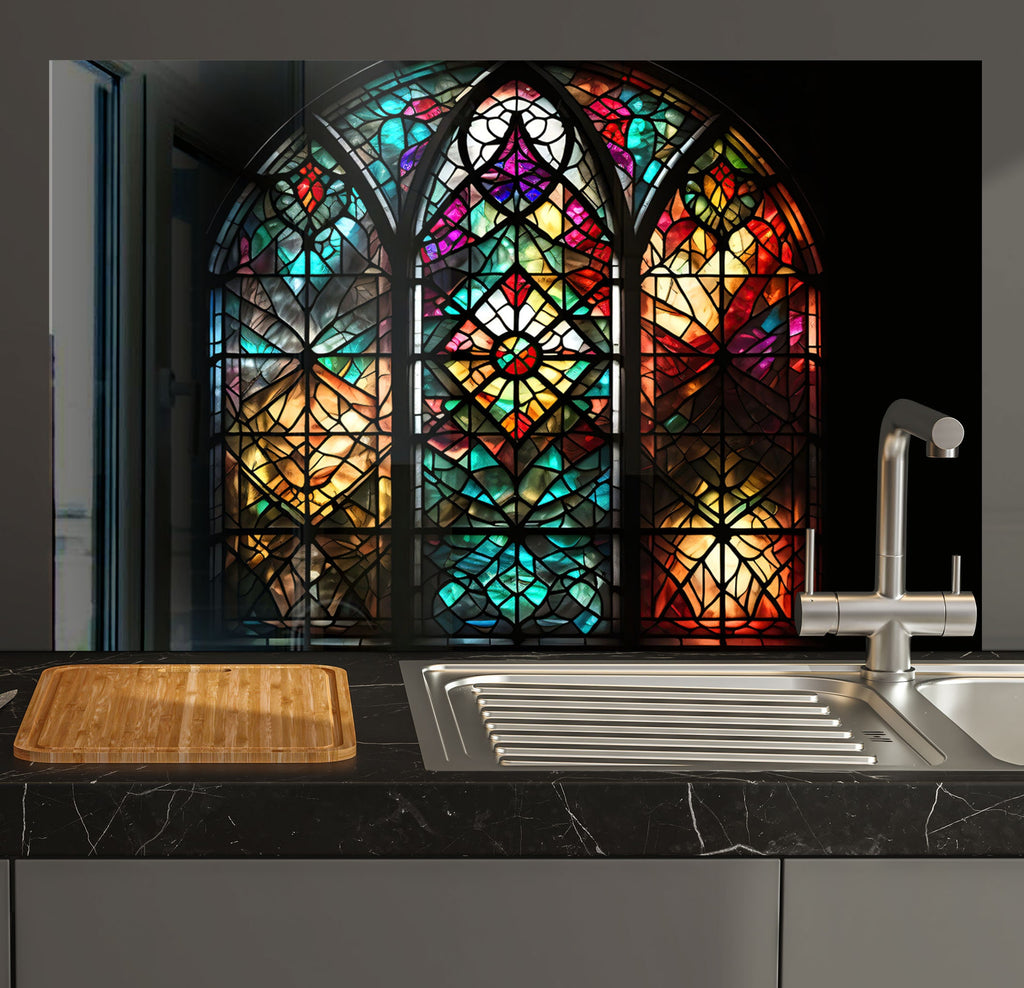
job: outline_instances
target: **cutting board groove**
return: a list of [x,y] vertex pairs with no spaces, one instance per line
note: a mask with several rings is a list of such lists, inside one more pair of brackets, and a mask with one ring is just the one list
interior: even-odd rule
[[118,664],[66,665],[43,670],[13,745],[16,757],[37,762],[110,762],[133,763],[172,762],[332,762],[352,757],[357,749],[346,671],[337,667],[309,664],[224,664]]

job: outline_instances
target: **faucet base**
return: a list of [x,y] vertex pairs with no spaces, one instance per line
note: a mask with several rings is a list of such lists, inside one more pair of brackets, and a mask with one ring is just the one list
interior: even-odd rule
[[901,670],[874,670],[865,665],[861,669],[861,678],[869,682],[887,683],[908,682],[913,681],[917,674],[913,667]]

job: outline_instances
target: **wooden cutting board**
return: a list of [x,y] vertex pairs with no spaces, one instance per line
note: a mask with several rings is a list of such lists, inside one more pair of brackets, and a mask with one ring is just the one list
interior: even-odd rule
[[15,740],[14,754],[21,759],[45,762],[110,762],[133,763],[174,762],[330,762],[352,757],[357,749],[347,676],[342,668],[308,664],[224,664],[119,664],[67,665],[43,670]]

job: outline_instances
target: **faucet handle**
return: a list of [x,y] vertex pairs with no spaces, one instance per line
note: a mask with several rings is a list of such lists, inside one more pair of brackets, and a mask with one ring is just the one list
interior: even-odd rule
[[805,531],[806,535],[805,570],[805,593],[809,595],[814,593],[815,579],[815,544],[816,532],[814,528],[808,527]]
[[956,595],[961,594],[961,556],[957,554],[952,555],[952,587],[951,594]]

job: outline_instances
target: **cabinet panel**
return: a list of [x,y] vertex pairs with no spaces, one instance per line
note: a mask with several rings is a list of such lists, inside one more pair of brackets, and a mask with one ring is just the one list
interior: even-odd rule
[[778,861],[570,860],[397,860],[119,861],[19,861],[16,865],[17,988],[49,988],[63,984],[112,988],[169,988],[229,984],[274,988],[322,980],[362,988],[487,984],[487,988],[689,988],[777,988]]
[[981,860],[859,859],[784,861],[782,988],[864,988],[868,985],[925,985],[929,988],[959,988],[972,984],[1018,983],[1024,963],[1024,940],[1021,936],[1020,910],[1024,894],[1024,860]]

